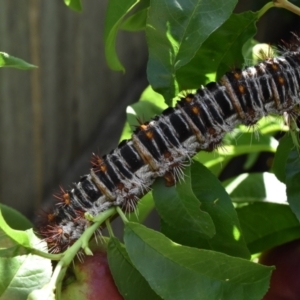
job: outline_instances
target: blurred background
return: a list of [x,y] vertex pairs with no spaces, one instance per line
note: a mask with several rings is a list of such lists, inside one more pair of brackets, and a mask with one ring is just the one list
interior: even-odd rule
[[[126,73],[114,72],[107,67],[104,54],[103,32],[107,0],[95,0],[83,1],[83,13],[73,12],[63,4],[63,0],[50,1],[30,0],[0,0],[0,50],[39,66],[39,68],[31,71],[22,71],[14,69],[0,69],[0,202],[11,206],[32,219],[41,205],[52,200],[52,194],[56,193],[60,184],[67,188],[81,176],[89,171],[91,152],[103,155],[117,146],[125,119],[126,106],[137,101],[147,82],[146,76],[147,50],[144,33],[135,33],[121,32],[118,36],[118,51],[121,61],[125,65]],[[277,45],[282,39],[289,40],[290,31],[299,32],[300,26],[300,17],[285,11],[273,8],[259,21],[256,40]],[[267,1],[258,0],[254,1],[243,0],[238,2],[236,13],[248,10],[258,11]],[[290,2],[300,5],[300,0]]]
[[121,33],[118,38],[118,52],[126,70],[125,74],[110,70],[105,62],[103,37],[104,19],[107,1],[83,1],[83,13],[76,13],[65,6],[62,0],[50,1],[30,0],[24,1],[14,0],[8,1],[0,0],[0,50],[37,65],[38,69],[30,71],[22,71],[14,69],[0,69],[0,201],[17,209],[31,219],[42,203],[52,198],[52,194],[57,192],[59,184],[66,188],[89,170],[91,153],[105,154],[117,146],[125,118],[126,106],[138,100],[140,94],[147,85],[146,74],[147,49],[144,34]]

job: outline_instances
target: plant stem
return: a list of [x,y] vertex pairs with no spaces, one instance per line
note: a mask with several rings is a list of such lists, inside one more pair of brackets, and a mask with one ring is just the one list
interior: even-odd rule
[[124,223],[127,223],[128,221],[128,220],[123,212],[120,207],[118,207],[116,208],[117,212],[121,218]]
[[63,253],[57,254],[53,254],[36,249],[32,248],[30,250],[31,255],[32,254],[37,255],[54,261],[58,261],[63,258]]
[[60,289],[62,282],[68,267],[80,249],[82,248],[86,254],[92,254],[92,253],[88,246],[88,242],[100,225],[104,222],[110,217],[116,213],[116,208],[111,208],[101,213],[94,218],[94,223],[86,229],[82,235],[69,249],[64,252],[53,273],[48,287],[50,290],[54,290],[56,287],[56,299],[60,299],[61,292]]
[[292,12],[298,15],[300,15],[300,8],[295,5],[291,3],[287,0],[274,0],[271,2],[269,2],[259,10],[258,14],[257,19],[260,19],[270,8],[274,7],[283,8]]
[[110,222],[108,218],[105,222],[106,223],[106,227],[110,236],[110,237],[114,237],[114,235]]
[[300,8],[286,0],[273,0],[274,6],[277,7],[286,9],[298,15],[300,15]]
[[263,6],[258,12],[257,20],[258,19],[260,19],[270,8],[274,7],[274,2],[269,2]]

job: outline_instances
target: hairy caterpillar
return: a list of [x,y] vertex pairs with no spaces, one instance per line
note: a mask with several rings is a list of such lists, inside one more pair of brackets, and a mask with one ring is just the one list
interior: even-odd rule
[[239,124],[250,126],[255,124],[261,118],[269,114],[281,115],[285,113],[292,115],[297,113],[297,108],[300,103],[300,54],[298,46],[295,44],[278,57],[268,58],[256,65],[242,70],[237,68],[227,73],[217,82],[211,82],[193,94],[188,94],[178,102],[175,108],[168,108],[159,116],[146,123],[141,124],[133,134],[131,139],[121,142],[117,148],[109,154],[101,158],[93,154],[91,172],[81,177],[80,181],[74,185],[73,189],[65,191],[61,187],[61,193],[56,196],[60,201],[51,213],[47,213],[47,223],[39,227],[39,233],[47,241],[50,251],[54,253],[62,252],[79,238],[84,230],[91,224],[84,216],[85,211],[94,216],[112,206],[119,206],[128,211],[133,211],[139,199],[146,194],[157,177],[164,177],[167,186],[175,185],[176,180],[181,177],[182,169],[190,158],[201,150],[210,151],[220,145],[225,134],[231,131]]

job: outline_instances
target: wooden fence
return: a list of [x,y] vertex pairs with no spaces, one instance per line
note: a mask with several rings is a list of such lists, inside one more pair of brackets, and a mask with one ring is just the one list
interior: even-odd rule
[[83,13],[76,13],[67,8],[62,1],[18,0],[0,0],[0,50],[21,58],[40,67],[34,71],[23,71],[4,68],[0,70],[0,201],[17,209],[28,216],[32,216],[46,198],[57,191],[59,184],[65,184],[66,188],[81,175],[88,171],[91,151],[103,154],[116,146],[124,122],[126,105],[137,100],[140,93],[146,84],[145,65],[147,53],[143,34],[121,33],[118,40],[118,51],[122,61],[126,67],[126,74],[114,72],[107,67],[104,56],[103,30],[105,12],[107,1],[84,1]]

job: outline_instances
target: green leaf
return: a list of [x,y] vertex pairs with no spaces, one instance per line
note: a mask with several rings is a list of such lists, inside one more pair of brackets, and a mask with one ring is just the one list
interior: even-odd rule
[[[224,136],[222,147],[217,148],[216,150],[218,154],[217,156],[215,152],[200,152],[192,158],[204,164],[211,172],[217,176],[221,173],[222,169],[224,169],[229,161],[233,158],[239,155],[248,154],[256,154],[262,151],[268,152],[275,153],[278,145],[278,141],[271,135],[273,131],[269,132],[268,129],[274,128],[279,129],[279,126],[269,126],[264,122],[259,121],[259,127],[262,123],[262,130],[255,132],[249,132],[249,128],[245,126],[241,126],[237,127],[234,131],[229,133]],[[256,134],[260,134],[259,138],[255,138]],[[245,164],[244,168],[248,167]],[[262,131],[265,133],[261,135]],[[273,120],[270,121],[273,123]]]
[[232,158],[232,156],[228,156],[224,154],[226,153],[220,152],[219,152],[217,148],[217,156],[215,151],[213,152],[200,152],[193,157],[193,160],[197,161],[201,163],[212,172],[215,176],[219,176],[222,171],[226,166]]
[[133,131],[132,129],[139,124],[138,120],[144,121],[148,121],[156,115],[159,115],[163,110],[167,108],[167,106],[164,102],[164,100],[162,96],[154,91],[149,85],[143,92],[140,98],[139,102],[135,103],[132,105],[128,106],[126,110],[127,114],[127,122],[125,123],[121,137],[121,140],[130,139]]
[[79,12],[83,11],[82,10],[82,7],[81,0],[64,0],[65,4],[73,10]]
[[284,137],[280,139],[278,147],[273,161],[272,170],[275,174],[278,179],[279,180],[284,183],[285,183],[286,179],[286,169],[285,171],[286,164],[290,151],[294,146],[292,139],[290,134],[285,134],[285,136]]
[[299,202],[300,196],[300,159],[298,150],[295,146],[292,151],[290,151],[287,159],[286,166],[286,189],[288,201],[292,210],[295,214],[297,217],[299,221],[300,219],[300,200]]
[[289,129],[287,125],[286,127],[283,123],[283,119],[276,116],[269,115],[268,117],[260,119],[258,123],[257,122],[258,125],[260,134],[265,135],[273,135],[278,132],[288,131]]
[[3,67],[8,67],[15,68],[19,69],[26,70],[37,68],[37,66],[30,64],[20,58],[14,57],[4,52],[0,52],[0,68]]
[[215,229],[214,224],[209,214],[201,210],[201,204],[192,191],[191,182],[190,168],[186,168],[184,179],[174,187],[166,187],[163,179],[157,179],[153,186],[153,197],[155,202],[155,206],[160,216],[166,224],[174,228],[174,229],[179,228],[179,229],[187,232],[191,241],[199,237],[206,238],[211,238],[215,233]]
[[132,135],[133,130],[132,129],[129,123],[127,121],[124,125],[120,140],[121,141],[130,139]]
[[24,232],[29,243],[29,247],[26,243],[21,243],[17,240],[18,238],[16,235],[16,239],[14,239],[6,234],[7,233],[0,228],[0,257],[7,257],[11,258],[16,256],[30,253],[31,249],[34,249],[34,243],[37,243],[37,238],[41,244],[39,245],[43,245],[43,251],[47,251],[47,244],[41,240],[38,239],[38,237],[34,234],[33,229],[30,229],[25,231],[21,231],[19,232]]
[[152,194],[152,192],[149,192],[139,200],[136,208],[134,213],[131,213],[128,218],[128,220],[132,222],[136,222],[143,223],[153,209],[154,207],[154,202]]
[[150,300],[161,299],[150,287],[145,279],[137,270],[133,265],[130,260],[127,253],[125,248],[116,238],[112,237],[109,242],[108,247],[108,260],[111,271],[116,284],[120,292],[125,299],[135,300],[140,300],[141,298]]
[[144,30],[146,26],[146,22],[148,11],[148,9],[143,9],[145,10],[142,10],[129,17],[121,24],[120,29],[128,31],[139,31]]
[[128,31],[136,31],[145,30],[146,26],[146,22],[148,13],[148,9],[150,5],[150,0],[140,0],[138,4],[134,7],[134,13],[125,19],[120,26],[120,29]]
[[150,85],[143,91],[143,92],[140,97],[140,101],[148,101],[150,102],[161,109],[161,111],[167,108],[169,106],[165,104],[164,99],[162,95],[154,91]]
[[237,208],[237,212],[245,239],[252,254],[261,252],[281,244],[291,241],[300,237],[300,224],[288,205],[275,203],[260,202],[256,202],[251,204],[242,206]]
[[127,107],[127,120],[130,125],[131,126],[135,126],[140,125],[138,121],[139,120],[143,122],[148,121],[156,115],[160,114],[161,113],[161,109],[159,107],[152,103],[147,101],[140,101],[129,107]]
[[148,9],[150,5],[150,0],[140,0],[138,4],[136,5],[134,9],[134,13],[124,20],[120,26],[120,29],[130,31],[137,31],[144,30],[146,26],[146,22],[148,13]]
[[174,300],[185,299],[199,299],[203,300],[222,299],[240,299],[247,300],[262,299],[268,288],[272,268],[260,265],[240,258],[236,258],[217,252],[183,246],[176,244],[161,234],[136,223],[127,223],[125,229],[125,235],[124,239],[127,251],[132,262],[139,271],[146,279],[151,287],[164,299],[170,299]]
[[[266,201],[273,202],[283,203],[287,201],[286,192],[286,186],[278,180],[274,174],[266,172],[262,173],[245,173],[235,177],[227,180],[222,183],[226,188],[226,190],[234,202]],[[276,187],[276,189],[273,188]]]
[[195,55],[203,43],[209,36],[214,31],[224,23],[234,8],[237,2],[236,0],[227,0],[211,1],[193,0],[189,1],[183,0],[167,0],[163,1],[159,0],[152,0],[149,10],[146,31],[147,40],[149,48],[149,60],[147,70],[148,78],[150,83],[155,90],[163,95],[167,104],[170,104],[170,101],[179,91],[175,78],[176,71],[188,63]]
[[241,126],[237,128],[232,132],[224,137],[225,149],[221,148],[218,150],[224,155],[231,156],[235,156],[248,153],[254,153],[263,151],[275,153],[278,145],[278,142],[272,135],[268,134],[260,135],[259,138],[255,138],[255,132],[249,132],[249,128],[245,126]]
[[[34,245],[38,239],[35,235],[32,229],[29,229],[25,231],[20,230],[16,230],[10,227],[3,218],[2,212],[0,209],[0,257],[12,257],[29,253],[30,250],[34,248]],[[39,246],[44,246],[43,250],[45,251],[47,248],[46,244],[39,239]],[[24,223],[25,218],[22,218],[22,223],[19,223],[19,227],[20,225],[24,226],[23,221]],[[20,217],[20,214],[14,214],[15,216]],[[13,210],[9,210],[9,215],[10,215]],[[25,223],[27,227],[28,224]]]
[[191,173],[192,183],[192,188],[196,196],[201,203],[201,208],[210,215],[214,223],[216,229],[216,233],[214,237],[208,240],[204,239],[199,240],[198,247],[209,249],[240,257],[249,258],[250,254],[245,243],[237,215],[229,196],[219,181],[209,170],[199,163],[195,161],[192,165]]
[[105,20],[104,36],[105,46],[105,54],[107,62],[109,66],[112,70],[119,71],[125,71],[124,67],[119,60],[116,51],[116,39],[117,33],[120,28],[124,18],[128,12],[129,12],[135,7],[139,0],[129,0],[125,1],[113,0],[109,0]]
[[178,243],[179,244],[186,246],[198,248],[201,243],[202,239],[201,235],[190,231],[186,229],[183,229],[178,226],[170,225],[165,222],[163,218],[160,221],[161,231],[165,236],[169,238],[173,241]]
[[14,257],[18,255],[28,254],[29,252],[28,250],[17,243],[9,237],[0,229],[0,257],[6,258],[10,258]]
[[252,168],[250,167],[254,167],[253,166],[257,161],[260,156],[260,153],[258,152],[252,152],[254,153],[249,153],[247,156],[247,158],[243,166],[245,170],[248,170]]
[[30,238],[27,231],[15,230],[10,227],[9,226],[4,219],[0,209],[0,230],[1,236],[5,235],[13,241],[13,242],[26,248],[30,248],[31,246]]
[[212,73],[217,73],[217,78],[220,78],[225,72],[229,70],[234,66],[242,66],[244,59],[242,53],[242,47],[246,41],[253,37],[256,32],[256,28],[255,23],[257,19],[257,14],[252,12],[247,12],[240,14],[232,14],[229,19],[207,38],[200,49],[195,54],[194,58],[183,68],[176,73],[181,89],[194,88],[198,88],[202,84],[208,83],[210,81],[207,77],[207,74]]
[[33,227],[32,223],[24,216],[21,213],[14,209],[10,207],[3,204],[0,204],[0,207],[3,217],[6,221],[8,225],[14,229],[19,230],[25,230]]
[[[0,285],[0,299],[12,299],[25,300],[31,292],[42,287],[50,281],[52,271],[51,260],[30,254],[26,255],[20,255],[12,258],[2,257],[0,259],[0,276],[1,280]],[[43,243],[32,234],[31,243],[35,249],[45,250],[45,243]]]
[[[0,213],[0,257],[13,257],[18,255],[27,254],[30,250],[23,248],[31,242],[31,240],[36,238],[35,237],[32,230],[24,231],[20,231],[32,227],[31,223],[22,215],[17,211],[5,205],[1,204],[0,207],[1,208]],[[26,242],[23,245],[19,243],[21,241]],[[7,224],[3,217],[3,215],[7,221]],[[10,226],[14,227],[13,230]]]
[[[243,56],[246,61],[253,61],[253,64],[256,64],[260,62],[260,60],[258,56],[256,55],[258,54],[257,51],[255,53],[255,46],[260,43],[259,42],[253,38],[249,39],[244,43],[242,50]],[[258,18],[259,20],[259,17]]]

